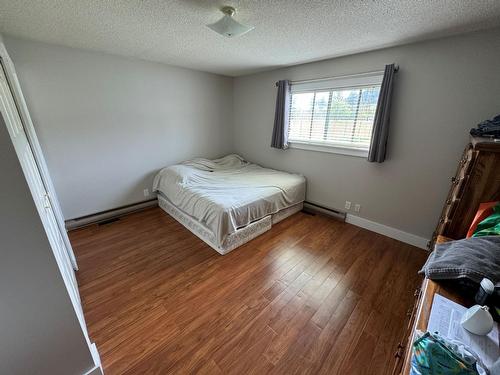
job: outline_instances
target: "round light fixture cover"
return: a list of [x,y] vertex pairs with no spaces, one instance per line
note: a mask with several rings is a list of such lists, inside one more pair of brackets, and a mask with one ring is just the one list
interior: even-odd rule
[[233,16],[236,10],[232,7],[226,6],[220,10],[225,14],[220,20],[212,24],[206,25],[211,29],[216,32],[222,35],[230,38],[242,35],[254,29],[254,26],[247,26],[240,23],[234,20]]

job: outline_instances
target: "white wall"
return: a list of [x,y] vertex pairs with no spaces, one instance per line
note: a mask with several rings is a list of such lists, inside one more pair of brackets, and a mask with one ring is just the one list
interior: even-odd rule
[[[344,211],[344,202],[348,200],[362,205],[361,217],[429,239],[436,224],[450,184],[449,179],[453,175],[462,151],[468,140],[468,131],[480,121],[500,113],[500,29],[409,45],[312,63],[242,77],[234,79],[234,125],[235,149],[245,157],[266,166],[305,174],[308,181],[307,200]],[[293,149],[281,151],[270,148],[276,91],[275,82],[281,79],[301,80],[364,72],[383,69],[384,65],[394,62],[401,66],[396,78],[387,161],[380,165],[367,162],[361,158]]]
[[[499,113],[500,81],[500,28],[461,36],[425,42],[275,70],[233,79],[206,73],[109,55],[5,37],[5,43],[15,65],[66,219],[73,218],[144,200],[143,189],[150,188],[154,173],[163,166],[194,156],[216,157],[235,150],[255,162],[271,167],[304,174],[308,180],[307,200],[343,211],[345,200],[362,204],[361,217],[419,236],[429,238],[436,223],[460,154],[468,139],[468,130],[480,121]],[[280,79],[308,79],[377,70],[392,62],[400,63],[396,83],[387,161],[381,165],[369,163],[360,158],[293,149],[283,152],[269,148],[273,120],[276,90],[274,83]]]
[[83,374],[95,366],[93,361],[53,254],[9,136],[2,117],[0,114],[0,169],[2,173],[2,187],[0,191],[0,204],[2,211],[0,220],[0,374],[39,374],[64,375]]
[[65,219],[70,219],[145,200],[142,189],[151,188],[153,175],[162,167],[195,156],[217,157],[232,151],[232,82],[231,78],[186,69],[99,53],[22,40],[5,36],[4,42],[13,61],[60,201]]

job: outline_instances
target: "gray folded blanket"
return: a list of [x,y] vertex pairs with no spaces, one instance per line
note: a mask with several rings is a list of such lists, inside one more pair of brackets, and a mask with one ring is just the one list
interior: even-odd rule
[[430,255],[425,264],[419,273],[424,273],[427,278],[437,280],[467,278],[478,283],[485,277],[491,280],[497,285],[500,281],[500,236],[484,236],[482,237],[474,237],[456,241],[452,241],[437,245],[434,250]]

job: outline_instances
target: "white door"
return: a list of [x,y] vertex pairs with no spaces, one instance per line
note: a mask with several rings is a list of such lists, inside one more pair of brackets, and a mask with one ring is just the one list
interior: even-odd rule
[[13,97],[2,66],[0,70],[0,110],[3,117],[29,187],[55,257],[58,266],[80,322],[86,331],[77,283],[71,260],[69,256],[54,213],[50,197],[46,190],[31,148],[26,135]]
[[14,67],[3,44],[0,37],[0,49],[1,61],[8,84],[21,119],[24,131],[27,137],[45,188],[49,195],[53,211],[67,252],[72,264],[74,270],[79,270],[74,253],[66,231],[64,220],[54,187],[48,171],[43,153],[39,144],[37,136],[27,109],[15,71]]

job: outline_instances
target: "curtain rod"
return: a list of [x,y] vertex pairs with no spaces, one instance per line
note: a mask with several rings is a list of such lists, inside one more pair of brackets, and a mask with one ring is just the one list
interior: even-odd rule
[[[314,82],[318,82],[333,79],[349,78],[367,75],[382,74],[386,71],[384,70],[379,70],[377,71],[372,71],[360,73],[343,75],[330,77],[326,77],[315,79],[302,80],[290,81],[291,84],[305,83]],[[399,65],[395,65],[395,72],[398,72],[399,68]],[[276,82],[276,86],[278,86],[278,82]]]

